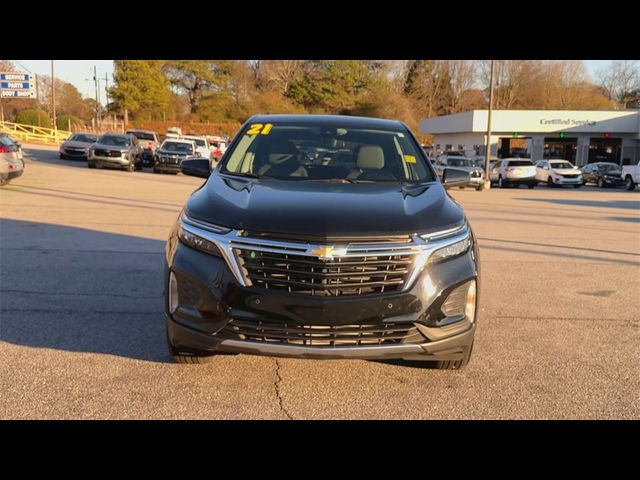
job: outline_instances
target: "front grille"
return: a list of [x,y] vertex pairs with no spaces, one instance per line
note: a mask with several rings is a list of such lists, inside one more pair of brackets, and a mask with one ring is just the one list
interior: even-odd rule
[[365,253],[334,258],[330,260],[322,260],[316,257],[286,253],[266,252],[244,248],[237,251],[247,278],[253,286],[270,290],[318,296],[362,295],[400,291],[412,268],[414,254],[405,250],[396,251],[385,250],[377,254],[375,249]]
[[569,179],[573,179],[578,178],[579,175],[577,174],[563,174],[562,177]]
[[270,343],[322,347],[374,345],[380,345],[406,343],[421,343],[425,341],[424,337],[418,333],[417,329],[412,322],[369,324],[343,325],[302,325],[280,322],[249,321],[233,319],[225,327],[222,332],[224,337],[234,339]]
[[123,156],[121,151],[110,150],[96,149],[94,150],[94,154],[95,156],[108,157],[112,157],[114,158]]

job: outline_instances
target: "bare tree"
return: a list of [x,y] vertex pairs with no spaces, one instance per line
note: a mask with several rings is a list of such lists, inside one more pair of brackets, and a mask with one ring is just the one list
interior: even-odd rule
[[462,93],[472,88],[476,79],[476,68],[473,61],[465,60],[448,60],[442,62],[442,68],[447,71],[451,86],[450,104],[449,107],[450,113],[456,113],[460,111]]
[[290,86],[301,75],[303,71],[305,61],[301,60],[264,60],[258,65],[257,76],[258,85],[266,89],[276,90],[283,96],[287,94]]
[[597,72],[598,83],[604,90],[610,100],[616,102],[618,108],[626,108],[632,104],[636,98],[635,92],[640,89],[640,62],[636,60],[613,61],[610,67],[601,69]]

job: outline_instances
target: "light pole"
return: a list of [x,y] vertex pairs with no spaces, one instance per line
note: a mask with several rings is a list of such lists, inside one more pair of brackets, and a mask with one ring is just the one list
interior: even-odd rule
[[487,121],[487,130],[485,146],[485,188],[489,189],[491,185],[490,176],[490,158],[491,136],[492,108],[493,110],[493,88],[494,80],[493,82],[494,72],[494,60],[491,60],[490,71],[489,98],[489,105]]
[[96,129],[99,129],[100,123],[100,115],[99,110],[100,106],[99,99],[99,89],[98,85],[97,68],[98,67],[94,66],[94,77],[93,77],[95,84],[96,106]]
[[55,61],[51,60],[51,88],[52,110],[52,118],[53,128],[55,132],[57,129],[56,109],[55,96],[55,85],[54,66],[54,62]]

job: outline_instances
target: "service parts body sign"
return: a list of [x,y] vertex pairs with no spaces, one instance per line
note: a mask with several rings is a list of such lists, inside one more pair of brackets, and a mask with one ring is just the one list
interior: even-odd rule
[[36,76],[31,74],[14,72],[0,72],[0,97],[5,98],[37,98],[36,80]]

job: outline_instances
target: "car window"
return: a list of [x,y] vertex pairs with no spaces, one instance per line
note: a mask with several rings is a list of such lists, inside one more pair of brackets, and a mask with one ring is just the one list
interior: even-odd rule
[[106,145],[117,146],[130,146],[130,139],[126,137],[105,135],[105,136],[101,137],[98,143]]
[[132,131],[130,132],[126,132],[136,136],[138,139],[143,140],[155,141],[155,137],[153,133],[141,132],[136,131]]
[[508,161],[508,166],[532,166],[532,162],[528,160],[510,160],[512,161]]
[[568,162],[550,162],[551,168],[558,169],[572,169],[574,165]]
[[424,153],[406,131],[369,128],[347,128],[338,124],[300,125],[284,124],[253,124],[246,127],[234,149],[227,156],[221,172],[226,173],[285,179],[311,178],[321,180],[335,180],[380,182],[389,181],[416,182],[433,181],[434,177],[426,163]]
[[69,141],[75,141],[82,142],[93,143],[97,141],[97,136],[95,135],[81,134],[73,134],[69,139]]
[[193,153],[193,145],[189,143],[181,142],[165,141],[161,148],[164,150],[170,151],[178,153]]

